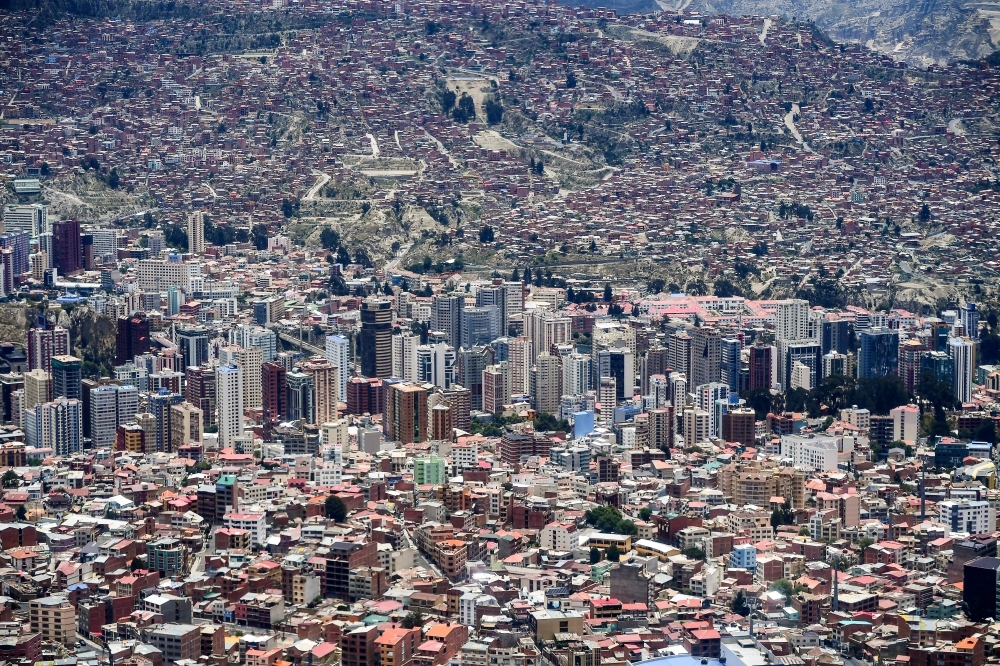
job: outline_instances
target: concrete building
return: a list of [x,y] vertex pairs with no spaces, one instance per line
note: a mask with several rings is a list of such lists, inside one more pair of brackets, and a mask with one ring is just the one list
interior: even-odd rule
[[235,365],[227,365],[218,367],[216,385],[216,399],[218,407],[218,424],[219,444],[222,448],[235,446],[235,438],[242,436],[244,424],[243,386],[243,369]]
[[63,644],[68,647],[76,644],[77,616],[75,606],[68,601],[66,597],[58,596],[51,596],[34,599],[29,602],[29,620],[32,632],[40,633],[43,641]]

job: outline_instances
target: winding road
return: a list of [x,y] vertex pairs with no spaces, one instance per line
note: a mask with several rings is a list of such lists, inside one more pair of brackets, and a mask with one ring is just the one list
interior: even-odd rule
[[316,183],[310,188],[302,199],[304,201],[310,201],[315,200],[316,196],[323,186],[331,180],[331,177],[325,173],[319,173]]

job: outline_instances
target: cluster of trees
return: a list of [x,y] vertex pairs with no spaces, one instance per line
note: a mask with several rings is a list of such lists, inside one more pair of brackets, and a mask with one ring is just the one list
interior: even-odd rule
[[170,247],[182,250],[187,250],[188,246],[188,238],[185,226],[180,224],[166,224],[163,228],[165,242]]
[[456,257],[449,263],[445,263],[441,261],[434,262],[429,255],[425,255],[421,262],[408,265],[405,269],[411,272],[419,274],[432,273],[439,274],[454,271],[461,271],[464,267],[464,262],[460,256]]
[[323,248],[328,250],[335,255],[334,263],[338,263],[344,266],[352,263],[356,263],[368,268],[375,266],[365,248],[357,248],[352,262],[352,257],[344,244],[339,234],[332,229],[326,228],[321,231],[320,238],[320,243]]
[[533,421],[533,426],[536,431],[541,432],[549,432],[560,431],[569,433],[572,432],[572,427],[567,419],[559,419],[550,413],[540,412]]
[[[476,119],[476,112],[474,100],[468,94],[463,92],[460,98],[458,98],[457,103],[451,112],[452,118],[459,123],[467,123]],[[499,111],[502,118],[502,106]]]
[[503,118],[504,108],[501,102],[495,97],[491,96],[484,101],[484,111],[486,115],[487,123],[490,125],[495,125],[501,122]]
[[824,275],[811,277],[807,286],[797,290],[796,297],[807,300],[813,305],[818,305],[825,308],[832,309],[844,308],[847,304],[847,297],[842,287],[837,279]]
[[532,156],[529,163],[529,169],[533,174],[538,175],[542,175],[544,172],[544,162],[540,159],[536,161]]
[[[909,403],[911,399],[900,377],[894,375],[890,376],[858,379],[840,375],[833,375],[822,379],[814,390],[793,389],[783,394],[773,394],[767,388],[741,392],[741,397],[745,399],[748,407],[754,410],[758,419],[764,419],[769,412],[778,413],[782,411],[806,412],[812,419],[821,416],[824,407],[829,411],[836,411],[854,405],[867,409],[874,414],[887,414],[892,408]],[[935,386],[933,399],[921,389],[921,396],[938,403],[944,408],[949,408],[954,401],[948,402],[947,395],[951,395],[950,385],[944,383],[943,386]],[[936,383],[936,378],[930,373],[930,378]]]
[[585,517],[586,522],[604,533],[636,536],[638,532],[637,528],[632,520],[624,518],[618,509],[610,505],[602,505],[586,512]]
[[507,426],[525,422],[522,417],[515,415],[507,417],[499,415],[494,415],[491,421],[487,422],[474,419],[469,426],[473,434],[481,434],[488,437],[499,437],[504,435]]
[[787,525],[795,525],[795,514],[790,502],[787,498],[782,506],[774,509],[770,520],[772,528],[776,529],[780,526]]
[[495,233],[492,227],[486,225],[480,230],[479,237],[479,241],[484,244],[494,243],[495,237]]
[[783,219],[792,216],[807,219],[812,222],[814,215],[809,206],[795,202],[790,204],[782,200],[779,206],[778,214]]

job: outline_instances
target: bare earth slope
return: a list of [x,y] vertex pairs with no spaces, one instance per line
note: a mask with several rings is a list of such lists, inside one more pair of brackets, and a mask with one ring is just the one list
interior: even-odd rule
[[954,0],[668,0],[582,0],[583,4],[613,8],[621,12],[671,11],[681,9],[709,14],[749,15],[766,16],[773,15],[810,20],[837,42],[858,42],[912,65],[924,66],[966,59],[980,59],[992,53],[1000,43],[1000,1]]

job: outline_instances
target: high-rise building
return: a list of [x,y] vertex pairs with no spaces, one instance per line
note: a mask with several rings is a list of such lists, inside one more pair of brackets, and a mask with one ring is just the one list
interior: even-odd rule
[[337,392],[338,400],[345,401],[347,392],[347,381],[351,374],[350,363],[350,340],[342,335],[328,335],[325,341],[325,358],[337,369]]
[[82,270],[82,245],[79,220],[58,220],[52,224],[52,264],[58,270],[60,275],[72,275]]
[[119,318],[117,322],[116,349],[116,365],[122,365],[131,360],[136,356],[148,353],[150,349],[150,323],[144,314],[137,313],[130,316]]
[[851,327],[849,319],[835,318],[830,318],[833,316],[829,315],[822,323],[822,350],[824,354],[828,353],[832,351],[837,353],[844,354],[853,349],[850,343],[850,329]]
[[201,410],[187,401],[171,406],[169,411],[170,425],[170,437],[169,452],[176,452],[183,446],[203,443],[203,416]]
[[59,326],[50,329],[44,328],[33,328],[29,330],[27,341],[27,356],[29,370],[40,369],[47,372],[51,372],[51,357],[59,355],[66,355],[70,353],[70,339],[68,330]]
[[23,374],[24,394],[23,408],[27,409],[43,403],[49,402],[53,399],[52,388],[52,382],[50,373],[40,369],[35,369]]
[[482,372],[482,410],[487,413],[496,414],[503,413],[504,405],[509,404],[511,395],[511,375],[509,362],[504,361],[485,367]]
[[696,387],[697,407],[709,414],[709,431],[711,437],[719,437],[721,433],[723,414],[727,412],[730,393],[728,386],[720,382],[714,382]]
[[776,303],[775,314],[775,338],[779,341],[795,341],[807,339],[809,327],[809,313],[810,309],[808,301],[800,299],[787,299]]
[[436,295],[432,301],[430,327],[432,331],[443,333],[447,342],[453,346],[458,346],[461,341],[461,337],[463,318],[463,311],[465,307],[465,296],[461,294]]
[[361,310],[361,328],[359,340],[359,349],[361,372],[364,377],[389,378],[392,372],[392,303],[388,299],[371,297],[363,300]]
[[511,395],[519,395],[528,394],[530,390],[530,382],[529,373],[533,357],[531,339],[525,336],[508,339],[507,348],[507,360],[509,364],[510,380],[511,385],[510,390]]
[[707,441],[711,437],[710,420],[711,417],[709,413],[696,407],[691,407],[684,410],[683,415],[684,439],[685,446],[696,444]]
[[665,376],[670,367],[669,362],[669,349],[665,346],[657,344],[647,349],[642,364],[640,386],[642,395],[648,395],[650,390],[649,377],[656,375],[661,375]]
[[724,414],[722,420],[721,438],[727,442],[738,442],[748,447],[754,446],[756,441],[755,432],[755,411],[747,408],[735,408]]
[[282,364],[274,361],[262,363],[262,408],[264,416],[274,423],[282,422],[287,417],[286,370]]
[[583,354],[574,353],[562,359],[563,375],[563,393],[567,395],[582,395],[591,389],[591,357]]
[[720,363],[721,381],[729,386],[730,391],[735,392],[739,392],[740,388],[740,380],[742,349],[742,341],[737,338],[727,338],[720,341],[721,358]]
[[673,371],[688,374],[690,373],[691,362],[692,338],[686,331],[681,330],[671,334],[668,338],[668,365]]
[[524,335],[531,341],[531,363],[533,363],[538,354],[549,350],[552,346],[570,342],[572,338],[572,320],[563,311],[555,312],[543,307],[537,307],[532,310],[524,312],[523,316],[524,328]]
[[607,376],[601,376],[599,379],[597,395],[600,408],[599,416],[597,420],[601,425],[610,426],[614,421],[614,410],[617,406],[617,398],[618,394],[617,381],[615,377]]
[[635,379],[634,374],[634,359],[630,350],[625,346],[602,350],[598,352],[596,373],[601,377],[614,377],[616,387],[616,402],[627,398],[631,398],[634,390]]
[[247,348],[236,346],[226,346],[219,350],[219,359],[220,365],[238,365],[243,368],[243,409],[260,409],[262,402],[262,388],[261,383],[255,379],[262,376],[261,369],[263,363],[263,350],[258,347],[251,347]]
[[535,410],[540,413],[557,414],[559,410],[561,397],[563,393],[563,381],[562,358],[544,351],[536,357],[535,365],[531,369],[531,390],[532,404]]
[[188,328],[177,328],[175,332],[177,344],[183,359],[183,367],[199,366],[206,363],[210,360],[209,347],[209,330],[203,327],[192,327]]
[[0,248],[11,250],[11,277],[15,278],[30,270],[30,237],[28,233],[21,231],[7,231],[0,234]]
[[495,305],[485,305],[487,306],[466,307],[461,310],[461,333],[459,345],[462,349],[474,346],[487,344],[501,336],[503,331],[501,324],[501,309]]
[[719,381],[721,377],[721,334],[717,328],[705,326],[692,328],[691,335],[691,372],[689,376],[691,384],[696,386],[702,384]]
[[943,351],[931,351],[922,354],[921,361],[921,376],[926,372],[933,374],[937,379],[937,381],[943,382],[949,385],[954,385],[954,361],[950,353]]
[[668,403],[666,406],[655,408],[649,411],[649,440],[650,446],[668,452],[669,458],[669,450],[674,444],[674,438],[676,427],[676,419],[674,415],[674,407]]
[[4,206],[2,217],[4,231],[19,231],[27,233],[33,238],[48,231],[47,205],[35,203],[26,205],[10,204]]
[[387,439],[405,444],[428,441],[429,432],[428,423],[427,391],[422,387],[408,382],[389,385],[386,398],[384,424]]
[[117,436],[118,426],[134,422],[135,416],[139,411],[139,393],[137,387],[105,384],[90,389],[89,399],[90,435],[93,448],[113,448]]
[[899,336],[897,330],[880,327],[874,327],[861,331],[860,336],[860,351],[858,369],[858,377],[868,379],[875,377],[883,377],[898,373],[899,345]]
[[970,337],[951,337],[948,342],[948,349],[952,360],[954,393],[956,400],[962,403],[966,403],[972,401],[972,388],[976,371],[976,344]]
[[773,382],[775,351],[775,347],[756,344],[749,348],[749,390],[764,389],[771,389]]
[[81,396],[82,362],[79,358],[69,355],[52,356],[51,362],[52,390],[53,397],[64,397],[79,400]]
[[[184,397],[165,388],[161,388],[155,393],[151,393],[147,398],[147,406],[151,429],[146,432],[145,439],[145,444],[147,452],[153,451],[158,452],[168,452],[171,440],[171,434],[170,429],[171,425],[170,412],[171,407],[184,401]],[[136,415],[136,420],[140,425],[144,424],[146,419],[144,415]]]
[[470,409],[476,411],[483,411],[483,392],[482,373],[485,368],[494,363],[495,356],[493,350],[487,346],[478,346],[467,349],[458,350],[456,365],[457,365],[456,381],[469,390],[470,400]]
[[820,352],[822,347],[817,341],[807,339],[789,340],[780,342],[778,348],[781,354],[781,388],[788,391],[792,386],[792,374],[798,363],[806,370],[799,369],[798,377],[803,385],[808,384],[809,387],[815,387],[821,376],[822,369]]
[[194,211],[187,214],[187,226],[188,248],[189,252],[194,255],[200,255],[204,253],[205,249],[204,224],[204,213],[201,211]]
[[188,366],[185,371],[185,396],[186,400],[201,410],[204,427],[214,426],[216,422],[216,375],[215,368],[207,365],[201,366]]
[[441,388],[449,388],[455,381],[456,354],[453,347],[443,342],[439,342],[435,344],[419,345],[416,349],[416,364],[417,372],[416,381],[422,383],[430,383]]
[[[855,372],[855,359],[853,353],[842,354],[834,351],[831,351],[824,355],[822,359],[823,368],[822,375],[824,377],[834,376],[853,377]],[[919,379],[919,371],[915,374]]]
[[964,335],[974,341],[978,340],[980,335],[979,326],[979,312],[976,303],[972,302],[967,302],[959,308],[959,319],[963,327]]
[[449,389],[437,389],[429,398],[429,404],[433,406],[443,404],[448,406],[451,411],[451,426],[467,432],[470,430],[471,392],[460,384],[453,384]]
[[392,336],[392,376],[409,381],[417,381],[417,349],[420,345],[420,336],[410,331],[404,331]]
[[1000,597],[996,580],[1000,579],[1000,560],[996,557],[981,557],[965,563],[963,575],[963,601],[966,608],[966,615],[971,622],[980,622],[1000,616]]
[[27,448],[51,448],[57,456],[67,456],[80,451],[82,447],[82,405],[78,399],[68,399],[64,397],[59,397],[54,400],[25,410],[25,438]]
[[286,373],[285,378],[287,390],[287,420],[301,420],[307,423],[316,423],[315,414],[315,394],[312,376],[300,371],[291,371]]
[[304,373],[311,376],[314,390],[314,413],[315,423],[321,425],[335,420],[339,417],[337,406],[339,400],[338,389],[339,384],[337,368],[327,360],[317,358],[302,364],[301,368]]
[[899,344],[899,374],[908,392],[913,393],[919,386],[922,356],[927,349],[924,343],[919,338],[912,338]]
[[242,368],[235,365],[228,365],[218,367],[216,386],[218,410],[218,431],[220,448],[235,447],[235,439],[243,435],[244,416]]

